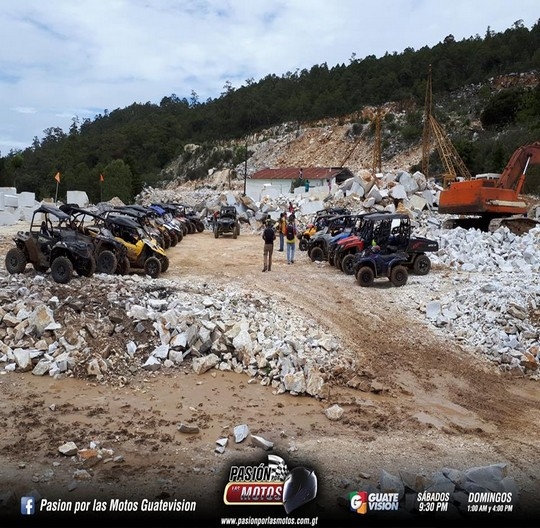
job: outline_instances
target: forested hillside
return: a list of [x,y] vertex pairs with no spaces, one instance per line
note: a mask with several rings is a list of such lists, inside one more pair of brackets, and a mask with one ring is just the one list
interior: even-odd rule
[[[456,41],[451,34],[433,48],[409,49],[380,57],[351,57],[349,63],[332,66],[322,64],[280,76],[270,74],[257,82],[250,78],[238,90],[227,82],[220,97],[202,102],[194,91],[189,98],[167,95],[158,103],[135,103],[126,108],[109,111],[81,122],[75,118],[68,132],[58,128],[45,129],[43,139],[36,138],[30,147],[0,157],[0,186],[15,186],[19,192],[33,191],[38,199],[54,195],[56,183],[53,176],[60,171],[59,198],[69,189],[85,190],[93,202],[117,196],[129,203],[145,185],[155,185],[172,175],[165,169],[176,159],[176,178],[195,180],[206,178],[209,168],[236,167],[248,156],[245,138],[282,123],[295,126],[327,118],[347,118],[351,123],[351,135],[358,134],[369,121],[361,110],[368,106],[377,107],[391,102],[395,112],[386,112],[383,125],[388,135],[381,148],[408,148],[422,139],[424,104],[428,71],[431,64],[434,112],[472,173],[500,172],[516,147],[540,139],[540,23],[528,29],[519,21],[504,32],[494,33],[488,28],[485,35]],[[192,143],[200,145],[197,163],[188,163],[193,155]]]

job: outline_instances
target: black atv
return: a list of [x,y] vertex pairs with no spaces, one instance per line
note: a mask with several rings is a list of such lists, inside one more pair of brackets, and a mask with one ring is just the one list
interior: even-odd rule
[[188,234],[199,233],[203,232],[205,228],[203,221],[197,213],[191,208],[183,204],[171,203],[164,203],[160,202],[159,205],[170,213],[176,221],[184,221],[188,227]]
[[330,207],[332,208],[323,209],[316,212],[312,220],[300,233],[298,237],[299,241],[299,251],[307,251],[309,247],[309,241],[314,235],[328,226],[331,218],[341,215],[348,215],[352,213],[347,208],[339,207]]
[[60,209],[70,215],[70,226],[75,233],[81,233],[89,237],[93,244],[94,248],[94,254],[98,273],[127,275],[130,270],[130,264],[125,245],[115,239],[111,232],[105,227],[103,218],[95,211],[86,208],[82,208],[74,204],[60,205]]
[[403,286],[407,283],[408,275],[406,264],[408,257],[406,253],[402,252],[392,253],[381,253],[379,246],[373,246],[355,257],[355,275],[357,283],[363,287],[373,286],[375,278],[388,278],[394,286],[398,287]]
[[231,234],[235,240],[240,234],[240,227],[237,215],[237,211],[235,206],[221,206],[219,214],[215,222],[214,229],[214,237],[217,238],[222,235]]
[[43,273],[50,269],[53,280],[58,283],[68,283],[71,279],[75,270],[79,276],[91,277],[96,270],[96,263],[93,243],[87,236],[75,233],[69,226],[70,216],[56,206],[43,203],[33,214],[29,231],[25,232],[19,231],[13,239],[16,245],[7,252],[5,260],[6,269],[11,274],[18,274],[24,272],[28,263],[32,264],[35,270]]
[[363,216],[362,214],[358,215],[347,214],[345,215],[339,215],[328,218],[327,225],[313,235],[308,241],[307,251],[308,255],[312,261],[327,261],[329,256],[329,252],[333,244],[342,236],[349,234],[356,224],[359,218]]

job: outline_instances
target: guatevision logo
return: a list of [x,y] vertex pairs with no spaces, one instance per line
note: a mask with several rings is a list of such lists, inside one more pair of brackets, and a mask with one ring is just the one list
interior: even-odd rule
[[367,492],[350,492],[349,497],[350,507],[351,511],[354,511],[359,514],[363,514],[367,513],[367,506],[368,496]]
[[348,495],[351,510],[359,514],[365,514],[369,511],[397,511],[399,507],[399,493],[374,493],[360,492],[352,492]]

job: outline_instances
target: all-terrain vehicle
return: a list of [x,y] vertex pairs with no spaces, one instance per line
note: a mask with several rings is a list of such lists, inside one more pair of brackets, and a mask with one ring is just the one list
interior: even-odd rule
[[98,273],[127,275],[130,270],[130,264],[127,255],[127,250],[124,244],[115,239],[110,230],[105,227],[103,218],[95,211],[72,204],[65,204],[60,206],[60,209],[70,215],[70,220],[69,225],[75,232],[81,233],[89,237],[93,244],[94,250],[94,256],[96,260],[96,270]]
[[[352,256],[364,250],[371,244],[376,233],[385,226],[391,229],[392,223],[389,216],[389,212],[383,213],[367,213],[362,216],[360,221],[350,231],[348,235],[340,238],[333,247],[331,262],[338,270],[343,271],[347,274],[352,274],[354,273]],[[345,266],[342,265],[345,261]]]
[[156,244],[160,245],[165,250],[178,243],[178,238],[173,229],[164,225],[156,221],[157,213],[153,210],[144,206],[136,204],[130,205],[118,206],[110,210],[103,212],[105,216],[122,214],[134,218],[146,233],[148,237],[152,238]]
[[218,239],[220,235],[231,234],[235,240],[240,234],[240,227],[238,219],[237,211],[235,206],[221,206],[219,214],[215,221],[214,230],[214,237]]
[[308,246],[307,251],[308,255],[312,261],[321,261],[328,260],[329,251],[333,243],[341,236],[348,236],[358,220],[363,215],[354,215],[348,214],[335,216],[328,219],[328,225],[313,235],[308,242]]
[[355,275],[357,283],[363,287],[368,287],[373,285],[375,278],[388,278],[394,286],[400,287],[406,285],[408,278],[408,272],[405,264],[408,258],[406,252],[388,253],[382,253],[379,246],[373,246],[358,256],[355,262]]
[[360,228],[349,237],[339,241],[334,260],[335,267],[347,274],[354,274],[356,255],[360,253],[373,244],[379,245],[383,254],[403,252],[408,256],[404,264],[408,269],[419,275],[427,275],[431,268],[431,261],[426,253],[438,251],[439,247],[438,242],[424,237],[418,237],[412,236],[412,227],[410,217],[405,213],[382,213],[371,213],[364,216]]
[[127,255],[131,268],[139,269],[143,269],[146,274],[153,278],[157,278],[162,272],[166,272],[169,266],[169,260],[163,248],[148,236],[148,235],[136,220],[132,217],[119,215],[108,215],[105,219],[105,225],[111,232],[115,238],[123,243],[127,250]]
[[187,224],[188,231],[187,234],[200,233],[204,231],[205,227],[203,220],[200,217],[192,208],[184,204],[172,203],[159,203],[162,207],[171,213],[176,220],[181,221]]
[[333,207],[331,208],[323,209],[316,212],[312,220],[300,234],[298,237],[299,241],[299,250],[303,251],[307,251],[309,246],[309,241],[313,235],[322,230],[329,224],[331,218],[341,215],[347,215],[351,214],[347,208],[339,207]]
[[318,231],[314,223],[309,223],[305,228],[298,236],[299,242],[299,251],[307,251],[310,238]]
[[50,269],[53,280],[58,283],[68,283],[71,279],[75,270],[79,276],[91,277],[96,269],[96,263],[92,241],[86,236],[74,232],[69,226],[70,216],[55,205],[43,204],[33,213],[29,231],[19,231],[13,240],[17,246],[7,251],[5,265],[8,272],[12,274],[24,273],[27,263],[31,263],[36,271],[45,272]]
[[162,228],[168,231],[170,240],[170,247],[174,247],[184,239],[184,230],[180,224],[168,210],[156,204],[152,204],[148,208],[155,212],[155,224],[159,229]]

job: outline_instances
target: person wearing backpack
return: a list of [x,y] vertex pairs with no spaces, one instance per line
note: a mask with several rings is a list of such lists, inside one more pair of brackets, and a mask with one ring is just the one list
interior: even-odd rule
[[273,244],[276,237],[275,231],[273,227],[273,221],[269,218],[266,223],[266,227],[262,233],[262,237],[264,241],[263,254],[263,272],[271,271],[273,248]]
[[288,264],[293,264],[294,260],[296,245],[296,241],[297,231],[296,226],[294,221],[294,217],[289,219],[287,225],[286,235],[285,236],[286,240],[287,256],[287,260]]

